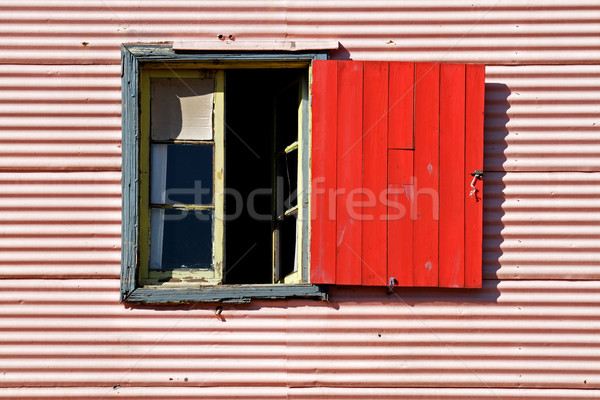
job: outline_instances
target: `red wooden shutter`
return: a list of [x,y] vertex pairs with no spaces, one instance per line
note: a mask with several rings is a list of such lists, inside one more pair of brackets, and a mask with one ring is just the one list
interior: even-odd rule
[[332,284],[336,282],[335,270],[336,260],[336,219],[334,194],[336,189],[337,153],[337,62],[315,62],[313,65],[312,104],[312,148],[311,173],[312,177],[311,186],[311,241],[310,245],[311,261],[310,276],[311,282],[317,283]]
[[477,182],[478,193],[471,197],[471,172],[483,169],[484,66],[422,63],[336,61],[314,61],[313,65],[312,108],[311,282],[325,284],[387,286],[392,279],[399,286],[462,287],[481,287],[482,233],[482,184]]

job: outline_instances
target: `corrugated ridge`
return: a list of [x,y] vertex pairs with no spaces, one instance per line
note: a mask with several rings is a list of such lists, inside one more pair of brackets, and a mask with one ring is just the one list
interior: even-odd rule
[[[277,387],[265,388],[238,387],[216,388],[178,387],[160,388],[154,387],[132,388],[116,386],[107,388],[44,388],[40,389],[14,388],[0,389],[0,397],[4,398],[25,397],[29,398],[58,399],[111,398],[115,397],[129,399],[172,399],[177,400],[196,399],[200,396],[213,399],[293,399],[303,400],[318,399],[376,399],[399,400],[419,398],[425,400],[440,400],[485,399],[498,400],[537,399],[541,400],[552,399],[572,400],[597,397],[600,393],[595,390],[541,389],[501,389],[497,388],[469,389],[445,388],[376,388],[372,389],[364,388],[333,388],[329,387],[313,388],[304,388],[300,387],[290,388]],[[182,381],[182,378],[174,378],[175,381]]]
[[486,173],[484,191],[484,239],[483,244],[484,278],[489,279],[597,279],[600,260],[600,173],[555,172],[547,173],[526,172],[516,173],[498,173]]
[[32,172],[37,171],[75,171],[80,170],[119,171],[121,159],[120,138],[121,134],[120,71],[119,66],[20,66],[0,65],[0,171]]
[[297,300],[292,301],[258,302],[250,306],[225,306],[220,319],[215,316],[214,305],[194,305],[179,307],[126,309],[118,305],[118,279],[106,280],[0,280],[0,359],[3,366],[2,386],[7,387],[80,387],[100,388],[150,386],[228,387],[243,384],[260,393],[258,388],[327,386],[334,387],[370,387],[374,394],[381,397],[389,387],[430,387],[432,373],[437,387],[470,387],[488,390],[501,387],[576,389],[599,389],[600,379],[597,352],[600,348],[599,331],[600,286],[599,282],[488,281],[482,290],[397,289],[396,294],[388,295],[385,288],[360,289],[360,303],[355,288],[334,288],[331,293],[331,303]]
[[87,277],[91,278],[106,277],[118,278],[120,266],[120,237],[121,215],[120,172],[97,172],[93,174],[82,172],[44,173],[0,173],[0,273],[0,277],[63,277],[68,278]]
[[[501,389],[497,388],[469,389],[445,388],[333,388],[329,387],[313,388],[304,388],[300,387],[290,388],[277,387],[263,388],[239,387],[215,388],[179,387],[160,388],[154,387],[132,388],[122,387],[106,388],[44,388],[40,389],[18,388],[0,389],[0,397],[4,398],[25,397],[29,398],[58,399],[111,398],[115,397],[129,399],[172,399],[177,400],[196,399],[200,396],[213,399],[247,399],[251,400],[260,399],[304,400],[317,399],[376,399],[399,400],[419,398],[425,400],[461,400],[466,398],[486,400],[551,399],[557,399],[567,400],[599,397],[600,392],[595,390],[541,389]],[[181,382],[182,378],[173,378]]]
[[542,66],[496,67],[486,67],[485,149],[485,171],[600,171],[600,66]]
[[118,45],[123,42],[216,39],[219,34],[232,34],[239,40],[272,39],[312,39],[339,40],[344,48],[334,56],[344,58],[350,52],[355,59],[432,60],[512,64],[517,63],[597,63],[600,58],[600,39],[596,34],[600,16],[600,8],[597,3],[581,0],[567,4],[547,1],[500,3],[488,0],[475,4],[466,1],[444,2],[424,2],[413,0],[402,4],[386,1],[372,2],[336,2],[294,1],[286,3],[263,1],[249,5],[245,2],[229,1],[216,4],[189,2],[170,3],[148,2],[133,5],[128,2],[89,1],[85,3],[59,2],[50,6],[43,2],[14,3],[6,1],[0,2],[0,38],[5,38],[0,48],[0,59],[3,63],[34,64],[41,63],[92,63],[119,64]]

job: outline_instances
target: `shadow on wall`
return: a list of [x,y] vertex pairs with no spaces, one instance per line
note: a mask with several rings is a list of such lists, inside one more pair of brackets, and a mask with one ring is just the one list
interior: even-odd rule
[[498,274],[500,267],[500,259],[503,252],[501,248],[504,238],[502,233],[505,227],[503,220],[505,214],[504,207],[507,198],[505,181],[506,173],[503,168],[507,160],[506,153],[508,146],[508,130],[507,125],[509,121],[508,113],[510,108],[509,98],[511,91],[507,85],[502,83],[486,83],[485,88],[484,153],[484,194],[483,261],[483,281],[499,283]]
[[354,301],[389,303],[404,303],[408,305],[431,302],[466,303],[495,303],[500,295],[498,275],[502,250],[504,224],[502,220],[504,215],[503,205],[506,199],[505,173],[502,167],[506,161],[505,152],[508,146],[507,140],[508,132],[507,124],[509,120],[508,113],[510,106],[508,99],[511,93],[509,87],[502,83],[486,83],[485,89],[484,156],[484,176],[483,255],[482,265],[483,271],[483,287],[478,289],[402,288],[397,288],[390,295],[386,288],[332,287],[330,291],[330,300],[332,304]]
[[330,59],[333,60],[351,60],[350,52],[344,47],[342,43],[339,43],[339,45],[338,49],[330,51]]

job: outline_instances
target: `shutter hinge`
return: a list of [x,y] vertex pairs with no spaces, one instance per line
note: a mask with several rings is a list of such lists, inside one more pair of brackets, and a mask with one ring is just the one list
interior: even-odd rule
[[390,277],[389,282],[388,290],[388,294],[392,294],[394,290],[394,288],[397,282],[395,278],[396,277]]

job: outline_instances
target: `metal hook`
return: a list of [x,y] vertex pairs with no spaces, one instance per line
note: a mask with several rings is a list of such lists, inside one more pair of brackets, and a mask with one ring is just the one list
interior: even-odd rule
[[215,312],[215,317],[221,321],[225,322],[225,319],[222,314],[223,309],[224,308],[220,305],[216,307]]
[[471,186],[472,189],[470,193],[470,196],[476,196],[476,194],[478,191],[478,190],[475,185],[477,180],[479,179],[483,179],[483,171],[481,170],[477,170],[471,173],[471,174],[473,177],[473,179],[470,186]]

